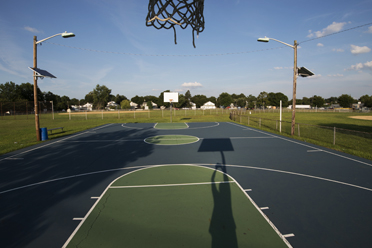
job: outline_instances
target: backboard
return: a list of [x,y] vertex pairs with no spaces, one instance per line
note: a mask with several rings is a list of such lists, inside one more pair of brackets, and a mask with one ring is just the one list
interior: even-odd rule
[[178,99],[179,93],[177,92],[164,92],[164,102],[167,102],[178,103]]

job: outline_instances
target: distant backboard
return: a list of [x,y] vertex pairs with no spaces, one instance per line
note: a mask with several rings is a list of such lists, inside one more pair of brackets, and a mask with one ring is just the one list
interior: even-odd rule
[[179,93],[177,92],[164,92],[164,102],[167,102],[178,103],[178,99]]
[[30,69],[35,72],[36,72],[36,76],[39,77],[43,77],[56,78],[55,76],[48,72],[48,71],[37,68],[33,68],[29,67],[29,69]]

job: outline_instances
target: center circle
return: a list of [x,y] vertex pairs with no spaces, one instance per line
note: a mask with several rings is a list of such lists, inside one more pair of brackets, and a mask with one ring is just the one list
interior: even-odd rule
[[154,136],[146,138],[144,141],[145,142],[149,144],[160,145],[181,145],[193,143],[199,141],[199,138],[194,136],[186,135],[157,135],[159,136]]

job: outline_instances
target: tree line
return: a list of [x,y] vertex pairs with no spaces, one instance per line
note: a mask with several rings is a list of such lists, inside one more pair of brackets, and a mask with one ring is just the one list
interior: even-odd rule
[[[130,109],[130,102],[134,102],[140,106],[145,102],[150,109],[153,107],[152,103],[155,103],[158,107],[162,106],[169,107],[169,103],[164,103],[163,98],[164,92],[171,92],[168,90],[163,91],[158,97],[150,95],[144,96],[135,96],[130,99],[123,95],[118,94],[116,95],[111,94],[111,89],[103,85],[97,84],[95,88],[91,91],[82,99],[73,98],[71,99],[67,96],[60,96],[49,91],[44,93],[38,88],[38,100],[48,102],[53,101],[56,110],[66,109],[73,105],[83,105],[87,103],[92,103],[94,109],[102,109],[106,107],[108,102],[113,101],[118,104],[123,109]],[[209,97],[200,94],[192,96],[189,89],[185,94],[179,94],[179,101],[172,106],[178,108],[191,108],[193,103],[199,108],[209,101],[213,103],[218,107],[229,107],[232,103],[234,107],[249,108],[265,108],[268,106],[274,106],[279,107],[281,100],[283,108],[292,105],[292,98],[290,101],[287,96],[280,92],[275,93],[273,92],[268,93],[264,91],[257,96],[253,96],[252,94],[246,95],[243,93],[239,94],[230,94],[226,92],[221,93],[217,98],[213,96]],[[372,107],[372,96],[364,95],[357,100],[345,93],[338,97],[332,97],[325,99],[323,97],[315,95],[311,97],[304,97],[301,99],[296,99],[296,105],[309,105],[312,107],[322,107],[326,104],[338,104],[342,107],[348,108],[359,100],[367,107]],[[34,101],[34,97],[33,84],[25,83],[18,85],[13,82],[8,82],[4,84],[0,84],[0,102]]]

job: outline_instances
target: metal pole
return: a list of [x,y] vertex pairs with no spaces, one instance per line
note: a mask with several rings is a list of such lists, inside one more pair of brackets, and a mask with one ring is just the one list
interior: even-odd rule
[[51,101],[52,105],[52,115],[54,121],[54,112],[53,101]]
[[[38,107],[37,90],[37,81],[36,72],[34,72],[34,100],[35,118],[35,123],[36,135],[37,141],[40,141],[39,121],[39,111]],[[36,68],[37,68],[37,43],[36,45],[37,40],[37,36],[34,36],[33,43],[33,67]]]
[[281,134],[282,120],[282,100],[280,100],[280,117],[279,130]]
[[172,101],[170,104],[170,121],[172,124]]
[[292,111],[292,119],[291,130],[291,134],[293,137],[295,130],[295,117],[296,99],[296,89],[297,71],[297,42],[295,39],[294,44],[294,57],[293,80],[293,94]]

